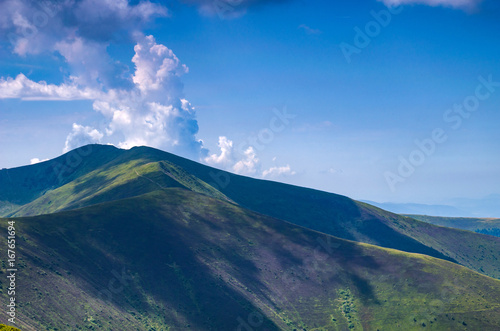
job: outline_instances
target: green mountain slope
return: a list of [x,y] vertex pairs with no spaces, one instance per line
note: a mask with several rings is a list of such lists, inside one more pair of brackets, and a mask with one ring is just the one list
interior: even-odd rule
[[0,216],[5,216],[11,214],[20,207],[35,200],[50,190],[55,189],[84,175],[114,160],[119,160],[119,156],[127,152],[111,146],[103,145],[89,145],[69,152],[55,159],[32,165],[9,169],[4,169],[0,170]]
[[154,191],[160,188],[180,187],[221,199],[229,200],[225,195],[201,180],[189,174],[179,167],[167,161],[150,162],[146,159],[138,159],[133,161],[114,162],[84,175],[66,184],[45,193],[40,197],[16,210],[8,216],[27,216],[52,213],[60,210],[77,208],[107,201],[111,201],[134,196]]
[[[413,254],[335,238],[244,209],[232,203],[180,188],[169,188],[144,195],[54,214],[14,219],[18,238],[18,317],[30,326],[22,330],[250,330],[393,330],[420,330],[424,327],[439,330],[495,330],[500,323],[500,282],[453,263],[423,255]],[[5,278],[0,276],[2,301],[6,299]],[[7,219],[0,219],[1,231],[6,231]],[[0,250],[5,251],[6,241],[0,241]]]
[[[109,146],[89,145],[66,154],[59,162],[66,162],[59,168],[68,169],[59,186],[38,185],[38,195],[31,193],[32,198],[23,200],[24,204],[3,216],[19,216],[34,215],[83,207],[97,203],[135,196],[168,187],[182,187],[220,199],[232,201],[248,209],[337,237],[415,253],[424,254],[458,263],[495,278],[500,278],[500,239],[459,230],[443,228],[385,211],[340,195],[269,181],[260,180],[228,173],[153,148],[138,147],[125,151]],[[40,173],[38,165],[22,168],[24,181],[36,181]],[[21,191],[20,195],[27,196],[23,187],[19,188],[7,180],[3,180],[3,191]],[[68,163],[68,155],[82,155],[80,164]],[[0,178],[6,178],[5,172],[11,174],[21,168],[0,171]],[[18,204],[18,200],[7,200],[8,203]],[[33,169],[31,176],[28,169]]]
[[17,328],[13,327],[2,324],[0,324],[0,331],[21,331]]
[[488,218],[477,218],[455,217],[440,217],[421,215],[408,215],[408,216],[418,220],[437,225],[442,226],[461,229],[475,232],[480,233],[492,235],[500,237],[500,219]]

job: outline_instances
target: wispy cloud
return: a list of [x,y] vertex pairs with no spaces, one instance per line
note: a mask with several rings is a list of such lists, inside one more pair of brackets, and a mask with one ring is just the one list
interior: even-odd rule
[[182,1],[189,4],[193,4],[198,5],[199,11],[202,15],[211,16],[218,16],[221,18],[236,18],[240,17],[246,13],[248,9],[253,7],[276,3],[283,3],[291,0],[184,0]]
[[394,6],[416,4],[420,4],[432,6],[441,6],[467,10],[475,8],[478,4],[482,2],[482,0],[377,0],[382,2],[388,6]]
[[16,98],[26,100],[89,100],[96,99],[104,95],[104,93],[94,89],[86,87],[81,87],[75,84],[63,84],[59,85],[49,84],[43,81],[35,82],[29,79],[22,73],[15,78],[7,77],[0,77],[0,98]]
[[312,28],[305,24],[300,24],[298,28],[304,31],[308,34],[314,35],[321,34],[322,32],[321,30]]
[[291,169],[290,165],[285,165],[287,166],[276,167],[272,167],[268,169],[263,171],[262,176],[265,178],[273,178],[281,176],[289,176],[294,175],[297,173]]
[[331,168],[328,169],[321,172],[323,174],[331,174],[329,175],[342,174],[343,172],[343,170],[341,169],[339,169],[331,167]]
[[312,124],[310,123],[306,123],[301,126],[297,127],[292,130],[295,132],[302,132],[300,133],[307,132],[311,132],[318,131],[335,129],[336,128],[334,124],[332,122],[328,121],[323,121],[321,122]]

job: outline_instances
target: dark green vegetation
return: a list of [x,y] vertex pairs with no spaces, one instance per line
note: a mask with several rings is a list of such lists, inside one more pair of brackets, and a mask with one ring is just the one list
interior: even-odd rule
[[[81,209],[36,217],[17,218],[19,281],[23,284],[18,293],[20,318],[37,330],[116,330],[177,330],[190,328],[196,330],[234,330],[244,322],[256,330],[312,330],[385,329],[420,330],[424,324],[435,329],[461,330],[492,329],[500,323],[500,282],[453,263],[423,255],[413,254],[335,238],[240,208],[234,204],[180,188],[170,188],[127,199],[99,204]],[[5,241],[0,241],[0,251],[5,251]],[[6,221],[2,219],[1,223],[4,233]]]
[[0,199],[4,217],[36,215],[87,206],[97,203],[135,196],[163,188],[180,187],[221,199],[230,200],[245,208],[337,237],[405,251],[423,254],[455,262],[495,278],[500,278],[500,239],[433,225],[402,216],[335,194],[268,181],[257,180],[224,172],[153,148],[137,147],[130,150],[121,150],[111,146],[89,145],[70,152],[56,159],[30,166],[0,171]]
[[437,225],[447,227],[461,229],[489,235],[500,237],[500,219],[488,218],[479,218],[439,217],[420,215],[408,215],[408,216],[418,220]]
[[[231,174],[145,146],[123,151],[111,146],[87,145],[53,160],[14,169],[0,170],[0,217],[17,217],[20,278],[31,284],[20,289],[19,319],[25,321],[35,330],[51,329],[158,330],[176,329],[251,330],[295,329],[320,330],[379,329],[496,330],[500,322],[500,275],[500,238],[438,226],[389,212],[339,195]],[[5,218],[0,225],[6,227]]]

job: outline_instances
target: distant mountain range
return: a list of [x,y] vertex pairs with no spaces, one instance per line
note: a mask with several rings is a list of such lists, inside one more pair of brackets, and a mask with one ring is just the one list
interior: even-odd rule
[[488,218],[475,218],[453,217],[440,217],[420,215],[407,215],[407,216],[429,223],[441,226],[466,230],[484,234],[492,235],[500,238],[500,219]]
[[362,201],[389,211],[400,214],[410,214],[449,217],[463,217],[500,218],[500,194],[493,194],[481,199],[475,199],[459,198],[451,199],[449,205],[436,205],[409,203],[394,203],[388,202],[382,203],[365,200],[360,200]]
[[[141,147],[123,150],[111,146],[88,145],[51,160],[33,165],[0,171],[0,225],[2,231],[7,232],[7,218],[16,223],[19,284],[18,297],[18,325],[23,330],[344,330],[420,330],[427,327],[439,330],[495,330],[500,324],[500,238],[435,225],[385,211],[371,205],[334,194],[231,174],[153,148]],[[0,277],[0,298],[8,300],[5,277]],[[6,252],[6,240],[0,241],[0,251]]]

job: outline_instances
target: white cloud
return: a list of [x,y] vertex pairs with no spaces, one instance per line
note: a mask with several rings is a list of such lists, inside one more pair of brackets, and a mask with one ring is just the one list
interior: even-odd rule
[[330,168],[327,171],[327,173],[332,174],[342,174],[343,172],[343,170],[342,169]]
[[[64,144],[64,151],[86,143],[97,142],[107,143],[111,141],[122,147],[145,145],[162,149],[188,157],[205,159],[207,152],[202,142],[196,138],[198,127],[195,108],[185,99],[181,77],[188,72],[188,67],[180,62],[172,50],[156,42],[154,36],[143,36],[140,32],[157,17],[169,16],[168,10],[156,1],[100,0],[37,1],[32,0],[4,0],[0,14],[0,42],[10,42],[14,54],[21,56],[44,54],[59,55],[66,64],[62,84],[53,84],[42,81],[34,81],[22,73],[14,77],[0,77],[0,98],[16,98],[26,100],[91,100],[95,111],[101,113],[105,120],[99,128],[91,128],[84,123],[74,124]],[[270,3],[284,2],[289,0],[244,0],[240,1],[218,0],[187,0],[198,6],[201,11],[209,15],[220,14],[222,6],[225,17],[235,17],[242,14],[250,7]],[[254,150],[250,148],[241,155],[235,155],[232,146],[227,147],[232,154],[222,153],[218,156],[208,157],[209,161],[243,174],[259,173],[259,161]],[[125,43],[135,41],[132,69],[110,57],[108,49],[115,42]]]
[[382,2],[388,6],[395,6],[413,4],[421,4],[433,6],[442,6],[455,8],[462,9],[471,9],[478,5],[483,0],[377,0]]
[[89,144],[96,143],[100,143],[104,135],[95,129],[88,126],[84,126],[74,123],[73,122],[72,132],[68,136],[65,143],[64,152],[67,152],[73,149]]
[[270,177],[274,177],[291,175],[295,175],[297,173],[291,169],[290,165],[285,165],[287,166],[276,167],[272,167],[268,169],[263,171],[262,176],[265,178]]
[[188,71],[187,67],[181,63],[172,51],[163,45],[157,43],[152,36],[142,36],[135,47],[135,54],[132,60],[135,65],[135,71],[132,76],[134,87],[128,90],[111,90],[106,96],[95,101],[93,105],[94,109],[102,114],[110,120],[105,134],[109,135],[122,134],[125,138],[119,143],[119,147],[128,148],[139,145],[146,145],[193,157],[203,157],[206,152],[201,141],[197,140],[198,125],[194,107],[183,96],[183,85],[180,76]]
[[[242,154],[235,151],[233,141],[222,135],[219,139],[218,146],[220,150],[219,154],[214,154],[207,156],[204,160],[207,164],[221,168],[228,171],[243,175],[253,175],[262,174],[264,178],[290,175],[294,175],[297,173],[292,170],[290,166],[288,165],[280,167],[272,167],[269,169],[265,170],[261,173],[261,164],[256,152],[252,146],[248,147]],[[276,161],[276,157],[273,157],[272,161]]]
[[196,4],[198,7],[201,14],[208,16],[213,16],[217,15],[222,18],[227,18],[231,19],[240,17],[246,13],[249,8],[266,4],[277,3],[283,3],[289,0],[184,0],[184,2],[189,3]]
[[220,150],[220,154],[214,154],[207,156],[204,160],[207,164],[221,168],[242,175],[252,175],[257,173],[260,166],[260,162],[253,147],[249,147],[244,151],[243,155],[237,155],[233,145],[233,141],[224,136],[220,136],[218,146]]
[[205,162],[210,165],[222,167],[226,168],[226,169],[234,163],[233,156],[234,152],[233,145],[233,141],[229,140],[226,136],[220,136],[219,139],[218,146],[220,150],[220,155],[214,154],[210,155],[205,158]]
[[[119,140],[118,146],[124,148],[143,145],[164,149],[185,156],[197,158],[205,156],[206,152],[201,141],[196,139],[198,128],[195,109],[183,96],[183,86],[180,75],[188,72],[188,68],[166,46],[156,43],[154,37],[137,35],[138,41],[134,48],[135,54],[132,60],[135,65],[135,71],[129,74],[130,86],[113,87],[100,77],[102,71],[88,72],[83,76],[72,76],[69,83],[58,85],[32,81],[22,73],[15,78],[0,78],[0,98],[18,98],[28,100],[72,100],[83,99],[92,100],[94,110],[102,114],[108,123],[104,131],[109,139]],[[95,62],[94,68],[98,68],[101,60],[104,67],[108,59],[102,56],[100,51],[85,51],[84,41],[80,40],[70,44],[64,44],[61,51],[69,61],[79,62],[87,58],[86,63]],[[84,135],[89,132],[73,127],[73,132],[68,136],[64,150],[76,147],[86,141],[91,142],[101,141],[103,137]],[[81,49],[83,55],[75,55]],[[89,47],[95,50],[99,48]]]
[[127,38],[129,34],[133,33],[143,27],[154,18],[168,15],[167,9],[161,5],[146,1],[141,1],[137,4],[133,5],[126,0],[103,1],[97,0],[65,1],[8,0],[2,2],[2,11],[0,15],[0,38],[5,38],[13,45],[15,53],[22,56],[56,50],[55,45],[62,41],[78,38],[104,44],[116,38]]
[[310,123],[306,123],[300,127],[294,128],[293,129],[294,132],[310,132],[327,130],[334,129],[335,127],[332,122],[328,121],[323,121],[323,122],[311,124]]
[[31,165],[35,164],[49,160],[50,159],[45,159],[41,160],[38,158],[32,158],[31,160],[30,158],[30,163]]
[[71,80],[74,84],[97,88],[105,87],[110,88],[130,87],[132,84],[129,77],[123,77],[127,69],[126,66],[112,60],[107,52],[107,44],[81,38],[82,37],[75,37],[56,42],[53,49],[61,54],[69,65],[72,73]]
[[85,88],[80,87],[75,84],[63,84],[59,85],[49,84],[43,81],[35,82],[27,78],[25,75],[21,73],[14,79],[10,77],[6,78],[0,78],[0,99],[11,98],[17,98],[25,100],[79,100],[88,99],[90,100],[102,97],[103,93],[93,89],[85,87]]
[[322,32],[321,30],[312,28],[308,26],[305,24],[300,24],[298,28],[303,30],[308,34],[314,35],[315,34],[321,34]]
[[235,173],[245,175],[252,175],[256,173],[259,166],[259,160],[253,147],[249,146],[244,153],[244,157],[235,164],[234,163],[233,169]]
[[132,80],[142,92],[146,92],[164,90],[165,85],[172,89],[183,89],[179,77],[183,74],[188,72],[188,68],[183,64],[181,64],[179,60],[173,52],[162,44],[156,44],[155,40],[152,35],[143,38],[134,48],[135,54],[131,61],[136,65],[136,70]]

